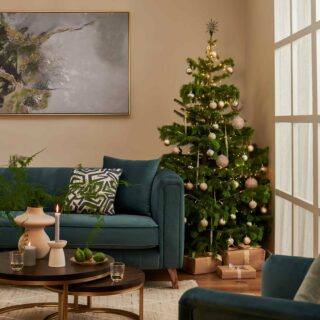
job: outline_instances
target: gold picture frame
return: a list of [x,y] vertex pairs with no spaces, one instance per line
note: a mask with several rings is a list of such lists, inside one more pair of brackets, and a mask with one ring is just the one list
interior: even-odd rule
[[7,50],[0,51],[0,116],[105,116],[130,116],[130,13],[125,11],[80,11],[7,11],[0,13],[0,41],[5,41]]

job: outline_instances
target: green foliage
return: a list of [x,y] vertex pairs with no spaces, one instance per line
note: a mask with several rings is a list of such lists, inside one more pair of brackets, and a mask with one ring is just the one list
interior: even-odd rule
[[[239,102],[240,92],[234,85],[221,82],[233,73],[234,62],[231,58],[222,60],[214,50],[216,43],[210,34],[205,58],[187,59],[188,68],[187,72],[192,77],[192,81],[183,85],[180,91],[180,98],[175,100],[179,107],[174,113],[183,121],[163,126],[159,130],[161,139],[165,141],[165,145],[175,145],[173,152],[163,155],[162,166],[177,172],[185,182],[186,234],[186,252],[193,255],[201,255],[208,251],[216,254],[227,248],[227,241],[231,236],[237,245],[241,243],[246,236],[250,237],[252,246],[261,244],[265,234],[269,232],[271,215],[267,213],[271,197],[271,189],[266,170],[268,163],[268,148],[261,149],[256,144],[252,144],[253,129],[245,125],[241,129],[232,123],[233,119],[239,115],[240,109]],[[220,155],[228,156],[229,164],[223,168],[217,165],[216,161]],[[256,179],[258,186],[250,189],[244,185],[249,177]],[[248,204],[253,199],[257,204],[256,208],[251,209]],[[203,181],[207,187],[206,191],[201,190],[200,185]],[[200,224],[203,219],[208,220],[208,226]],[[210,136],[213,132],[215,137]]]

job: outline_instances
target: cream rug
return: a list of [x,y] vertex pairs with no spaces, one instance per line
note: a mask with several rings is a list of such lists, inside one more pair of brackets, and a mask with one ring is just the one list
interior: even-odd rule
[[[178,320],[178,303],[179,299],[184,292],[189,289],[197,286],[197,282],[193,280],[179,281],[179,290],[170,289],[170,282],[163,281],[155,282],[147,282],[145,286],[144,295],[144,320]],[[0,286],[0,308],[6,307],[15,304],[21,304],[39,302],[57,302],[57,294],[51,292],[45,289],[36,287],[20,287]],[[139,297],[138,291],[128,294],[104,297],[93,297],[93,307],[108,307],[128,310],[137,313]],[[36,308],[10,312],[5,314],[0,314],[0,320],[10,319],[21,320],[38,320],[42,319],[47,315],[56,311],[56,308]],[[70,319],[88,320],[91,319],[127,319],[126,317],[108,314],[100,314],[88,313],[86,314],[70,314]],[[79,302],[85,304],[87,298],[80,297]],[[74,301],[70,296],[70,302]]]

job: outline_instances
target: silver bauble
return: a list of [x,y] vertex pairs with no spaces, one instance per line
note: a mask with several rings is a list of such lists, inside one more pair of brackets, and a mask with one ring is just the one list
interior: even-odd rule
[[243,240],[243,242],[245,245],[249,245],[251,242],[251,238],[247,236],[245,236]]
[[216,134],[212,132],[211,131],[208,135],[208,137],[211,141],[212,140],[216,139]]
[[219,101],[218,104],[219,107],[222,108],[225,106],[225,102],[223,101]]
[[205,228],[209,225],[207,224],[209,224],[207,219],[203,218],[200,222],[200,225]]
[[206,191],[208,187],[207,183],[204,182],[200,183],[200,187],[199,185],[200,190],[205,191]]
[[186,71],[186,72],[188,75],[192,74],[192,69],[191,68],[187,68]]
[[218,130],[219,129],[219,125],[216,123],[215,123],[212,125],[213,129]]
[[252,222],[248,221],[247,224],[248,227],[251,227],[252,226]]
[[267,209],[265,206],[262,206],[260,210],[262,214],[266,214],[268,210]]
[[208,155],[206,156],[212,157],[214,154],[214,150],[210,149],[208,149],[206,153]]
[[223,219],[225,218],[220,218],[219,221],[219,225],[224,226],[226,223],[227,222]]
[[255,200],[251,200],[249,203],[249,207],[252,209],[255,209],[257,206],[257,202]]
[[188,96],[189,99],[192,99],[196,96],[191,92],[193,91],[190,91],[187,96]]
[[211,101],[209,104],[209,107],[212,109],[216,109],[217,107],[217,103],[215,101]]
[[193,185],[189,180],[189,182],[185,184],[185,188],[188,190],[192,190],[193,189]]
[[253,152],[254,150],[254,146],[250,144],[251,145],[248,145],[247,149],[249,152]]
[[239,187],[239,182],[235,180],[233,180],[232,182],[232,186],[235,190],[236,189]]
[[248,156],[245,154],[243,154],[242,157],[243,160],[246,161],[248,160]]
[[234,243],[234,239],[231,237],[230,236],[227,240],[227,244],[228,246],[232,246]]
[[167,146],[171,145],[170,144],[170,140],[169,139],[165,139],[164,141],[164,145]]
[[236,220],[236,214],[232,213],[231,212],[230,217],[232,220]]
[[233,68],[231,67],[227,67],[227,69],[226,69],[228,73],[232,74],[233,72]]

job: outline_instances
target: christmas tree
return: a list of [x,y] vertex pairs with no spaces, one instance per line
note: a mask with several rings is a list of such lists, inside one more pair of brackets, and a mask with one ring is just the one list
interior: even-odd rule
[[198,256],[209,252],[215,255],[230,246],[242,244],[249,245],[257,245],[261,243],[269,228],[270,215],[268,213],[268,205],[270,201],[271,191],[269,181],[267,177],[268,149],[261,149],[252,143],[253,129],[246,125],[244,120],[239,114],[241,109],[239,101],[240,94],[238,89],[233,85],[224,83],[224,79],[232,76],[234,64],[233,59],[221,59],[219,55],[215,50],[217,40],[213,40],[213,35],[217,30],[217,22],[210,20],[207,26],[209,38],[205,57],[195,60],[188,57],[186,73],[193,78],[190,82],[183,85],[180,91],[180,99],[174,99],[180,109],[174,111],[181,119],[180,123],[175,123],[159,128],[161,138],[166,146],[171,146],[172,152],[163,156],[162,166],[177,172],[185,182],[186,226],[186,247],[187,253]]

